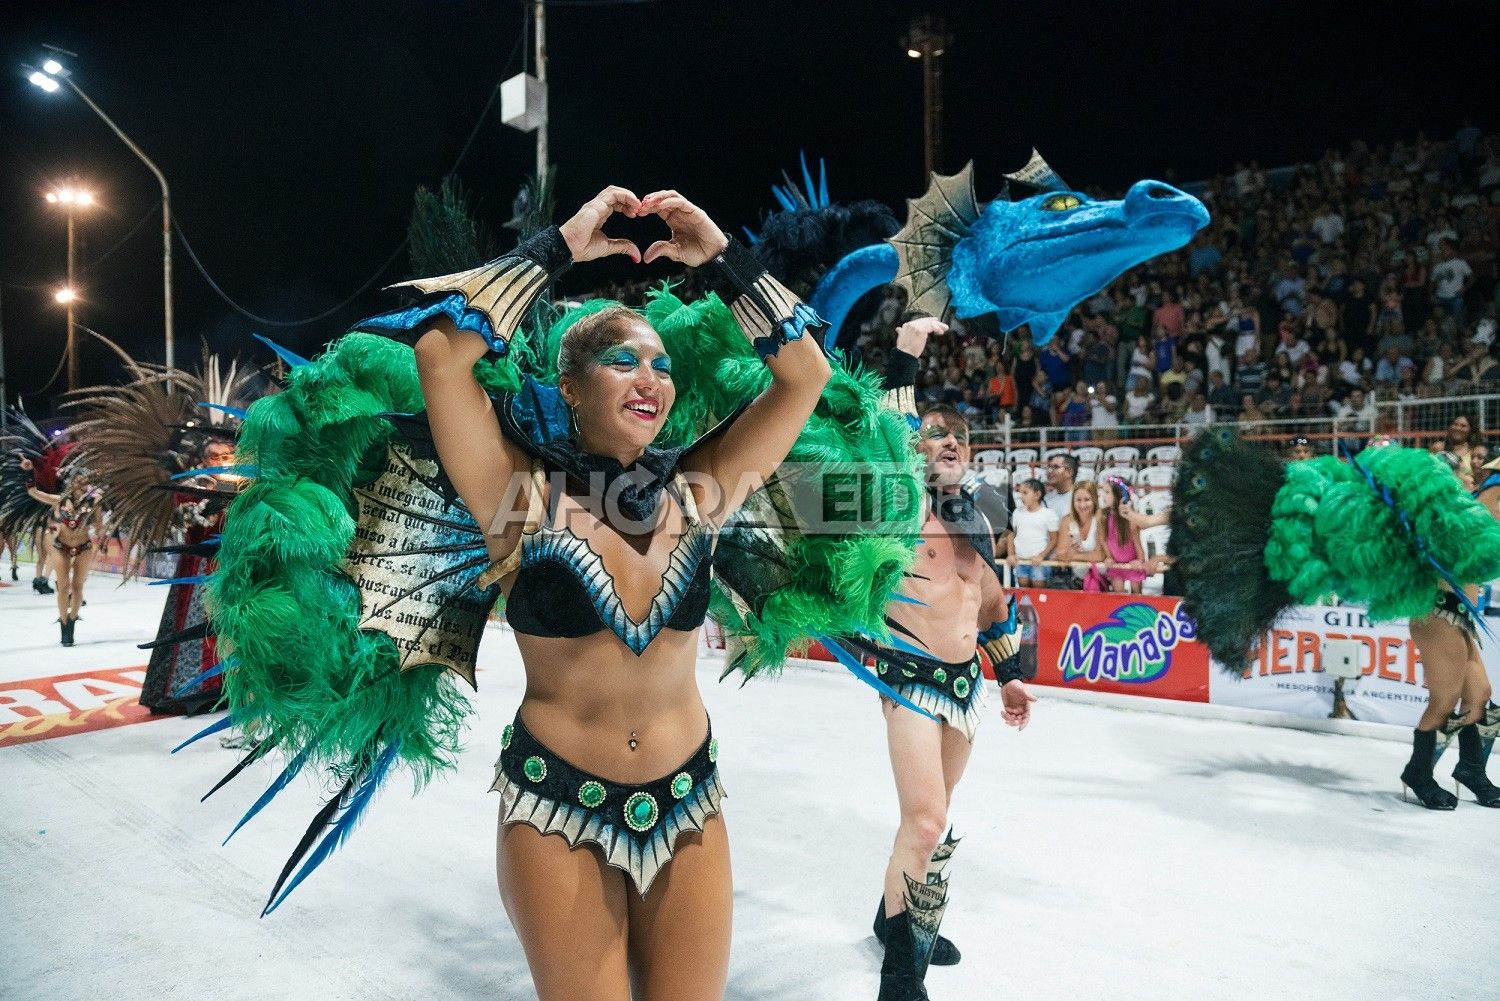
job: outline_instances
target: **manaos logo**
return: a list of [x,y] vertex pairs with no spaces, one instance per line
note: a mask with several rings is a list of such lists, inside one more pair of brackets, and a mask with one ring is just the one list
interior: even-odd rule
[[1169,613],[1142,603],[1131,603],[1120,606],[1109,619],[1085,629],[1075,623],[1069,627],[1063,641],[1059,664],[1064,683],[1082,680],[1093,683],[1101,680],[1136,684],[1150,682],[1166,674],[1171,664],[1172,652],[1180,642],[1196,637],[1196,626],[1178,602]]

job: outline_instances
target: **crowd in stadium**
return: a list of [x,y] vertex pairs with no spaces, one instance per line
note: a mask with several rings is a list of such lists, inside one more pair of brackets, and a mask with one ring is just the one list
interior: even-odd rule
[[[1079,307],[1053,339],[1037,351],[1024,327],[1003,345],[957,323],[946,341],[930,346],[918,390],[922,401],[952,403],[979,427],[1010,416],[1014,426],[1111,429],[1121,426],[1340,417],[1364,420],[1373,416],[1374,399],[1424,399],[1500,391],[1500,344],[1496,340],[1496,260],[1500,242],[1500,137],[1486,135],[1466,121],[1452,138],[1329,151],[1316,163],[1269,172],[1252,163],[1193,188],[1212,210],[1215,221],[1186,248],[1137,268]],[[860,341],[867,363],[879,369],[903,304],[890,298],[864,326]]]

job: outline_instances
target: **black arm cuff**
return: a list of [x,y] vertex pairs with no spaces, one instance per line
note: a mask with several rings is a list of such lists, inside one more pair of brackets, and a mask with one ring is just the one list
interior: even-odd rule
[[702,267],[707,290],[715,293],[726,304],[743,295],[756,295],[755,282],[767,271],[757,258],[733,236],[729,236],[727,245],[722,253]]
[[537,264],[554,277],[571,267],[574,262],[570,251],[557,226],[552,226],[537,233],[520,243],[513,252],[517,256],[523,257]]
[[893,347],[887,358],[882,388],[886,391],[915,385],[919,369],[919,361],[917,357]]

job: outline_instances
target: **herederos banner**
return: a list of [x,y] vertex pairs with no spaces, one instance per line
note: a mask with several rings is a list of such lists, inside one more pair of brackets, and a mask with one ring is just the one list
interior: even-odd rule
[[[1328,640],[1354,640],[1361,646],[1361,677],[1344,683],[1344,699],[1352,719],[1414,727],[1425,705],[1427,696],[1420,655],[1411,640],[1405,620],[1371,624],[1363,608],[1355,606],[1302,606],[1288,610],[1262,641],[1240,677],[1214,664],[1211,697],[1212,703],[1278,711],[1316,718],[1328,717],[1334,704],[1334,678],[1323,670],[1323,643]],[[1492,681],[1500,684],[1500,642],[1482,635],[1481,653]],[[1495,633],[1500,636],[1500,620],[1485,616]]]
[[1196,641],[1196,627],[1181,608],[1181,599],[1152,596],[1037,590],[1016,591],[1021,632],[1023,669],[1029,676],[1035,670],[1035,682],[1066,688],[1128,694],[1204,703],[1210,698],[1208,649]]

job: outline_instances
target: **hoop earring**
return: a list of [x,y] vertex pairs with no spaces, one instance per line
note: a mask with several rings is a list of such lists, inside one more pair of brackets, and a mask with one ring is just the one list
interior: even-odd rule
[[570,422],[575,440],[579,438],[580,434],[575,410],[571,407],[568,408]]

